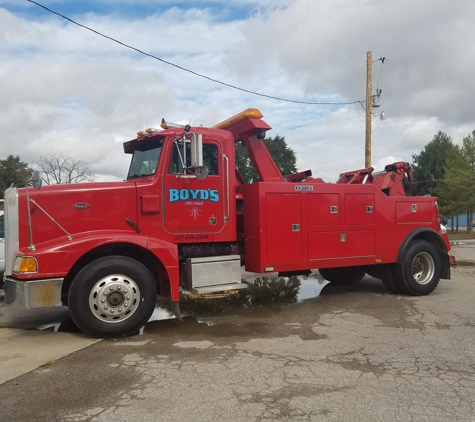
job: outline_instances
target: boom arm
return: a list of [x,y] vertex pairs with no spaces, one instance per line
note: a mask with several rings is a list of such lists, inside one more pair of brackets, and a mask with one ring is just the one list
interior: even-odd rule
[[231,132],[234,136],[236,141],[242,141],[247,148],[261,182],[284,182],[284,178],[268,151],[263,142],[265,135],[265,131],[272,129],[268,124],[261,120],[262,114],[256,109],[248,109],[243,112],[236,115],[214,126],[216,128],[227,130]]
[[426,181],[420,182],[414,182],[412,168],[410,164],[406,162],[397,162],[386,166],[384,171],[373,174],[373,167],[346,172],[340,174],[337,183],[342,184],[359,184],[372,183],[378,187],[389,196],[395,196],[418,195],[420,188],[424,186],[431,187],[437,186],[439,182],[431,176]]

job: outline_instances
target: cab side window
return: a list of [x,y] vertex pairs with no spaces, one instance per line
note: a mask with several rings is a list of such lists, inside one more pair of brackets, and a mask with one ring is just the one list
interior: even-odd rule
[[213,144],[203,144],[203,164],[207,167],[209,171],[208,175],[218,175],[218,149],[217,145]]
[[[184,173],[184,166],[186,170],[185,174],[194,174],[193,169],[191,166],[191,148],[190,143],[186,142],[184,149],[182,144],[175,143],[173,147],[168,173],[171,174],[180,174]],[[210,175],[219,175],[218,157],[218,146],[214,144],[203,144],[203,163],[208,169]],[[186,163],[184,163],[186,155]]]
[[0,238],[4,238],[4,215],[3,215],[1,216],[0,217]]
[[[182,144],[175,142],[173,146],[172,153],[168,173],[171,174],[179,174],[183,173],[183,168],[191,165],[191,148],[189,143],[186,144],[184,148]],[[184,163],[184,155],[186,155],[186,163]]]

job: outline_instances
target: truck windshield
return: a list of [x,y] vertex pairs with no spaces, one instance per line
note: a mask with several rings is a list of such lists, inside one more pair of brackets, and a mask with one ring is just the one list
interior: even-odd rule
[[150,176],[156,173],[157,167],[161,152],[163,143],[163,138],[154,138],[137,146],[134,151],[127,179]]

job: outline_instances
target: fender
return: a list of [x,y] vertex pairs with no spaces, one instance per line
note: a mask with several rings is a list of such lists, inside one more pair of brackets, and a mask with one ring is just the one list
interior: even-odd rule
[[176,244],[155,238],[148,238],[146,249],[153,253],[164,265],[168,274],[170,289],[170,298],[172,302],[177,302],[180,298],[179,273],[178,247]]
[[401,244],[399,249],[396,262],[401,263],[404,257],[404,253],[408,246],[410,242],[416,238],[427,240],[434,244],[439,253],[443,253],[447,254],[450,248],[449,247],[446,240],[442,237],[440,233],[430,228],[425,227],[416,229],[408,234]]
[[171,297],[173,301],[179,301],[178,247],[174,244],[160,239],[152,238],[127,231],[118,231],[102,231],[91,233],[75,234],[72,241],[65,239],[58,243],[58,239],[36,245],[36,251],[31,251],[27,248],[22,248],[18,254],[35,257],[38,262],[39,272],[34,274],[15,274],[15,278],[26,280],[31,279],[64,277],[75,263],[83,256],[90,251],[104,245],[118,243],[126,243],[138,246],[150,251],[161,261],[167,270],[170,282]]

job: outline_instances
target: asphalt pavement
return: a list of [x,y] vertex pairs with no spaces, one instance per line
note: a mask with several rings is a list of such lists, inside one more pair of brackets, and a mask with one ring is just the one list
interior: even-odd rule
[[432,295],[413,297],[390,294],[378,280],[367,277],[356,286],[332,286],[315,279],[292,282],[259,280],[260,293],[237,300],[190,301],[181,305],[187,315],[181,324],[163,308],[157,320],[147,323],[143,334],[125,339],[97,341],[77,332],[69,323],[67,309],[19,311],[5,306],[0,295],[0,328],[0,356],[0,420],[11,421],[222,421],[281,421],[294,420],[323,421],[475,421],[475,241],[462,241],[453,246],[453,252],[460,264],[452,273],[452,280],[442,280]]

